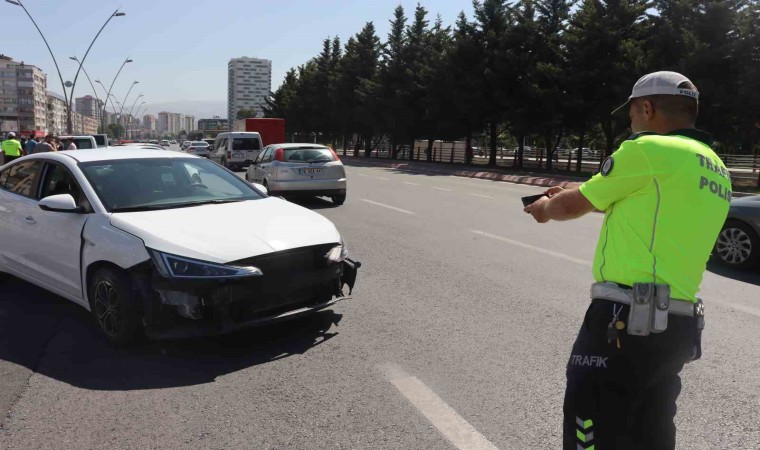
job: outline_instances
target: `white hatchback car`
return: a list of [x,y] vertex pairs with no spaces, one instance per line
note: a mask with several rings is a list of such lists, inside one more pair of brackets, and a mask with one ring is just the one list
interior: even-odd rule
[[[317,311],[344,299],[344,284],[352,291],[360,264],[347,258],[347,249],[333,223],[317,213],[278,198],[267,197],[262,187],[253,186],[210,160],[176,152],[115,147],[103,153],[84,150],[36,154],[20,158],[0,168],[0,272],[10,273],[72,301],[91,311],[101,329],[112,343],[126,344],[139,338],[144,333],[153,338],[216,334]],[[237,233],[219,232],[227,229],[241,230]]]

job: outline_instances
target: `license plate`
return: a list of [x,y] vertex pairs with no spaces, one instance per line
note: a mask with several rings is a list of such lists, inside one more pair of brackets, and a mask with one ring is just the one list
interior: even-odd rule
[[322,169],[320,168],[305,168],[301,169],[298,169],[298,173],[301,174],[313,174],[320,173]]
[[244,158],[244,154],[240,153],[234,153],[233,156],[233,158],[237,159],[241,159]]

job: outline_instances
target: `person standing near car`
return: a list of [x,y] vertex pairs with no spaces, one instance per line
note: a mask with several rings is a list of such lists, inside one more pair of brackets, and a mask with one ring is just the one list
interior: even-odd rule
[[19,141],[17,140],[14,132],[9,132],[7,135],[7,139],[3,141],[0,145],[4,156],[4,165],[22,156],[22,147]]
[[36,145],[37,145],[36,136],[36,132],[32,131],[28,140],[24,148],[27,155],[34,154]]
[[567,365],[567,384],[564,403],[563,439],[564,449],[590,448],[609,449],[674,449],[676,402],[682,386],[679,374],[685,363],[701,358],[701,331],[704,326],[704,305],[696,296],[712,249],[728,213],[732,186],[728,169],[710,147],[710,135],[695,128],[699,91],[689,79],[676,72],[655,72],[638,79],[627,102],[615,111],[627,107],[633,135],[603,162],[600,173],[576,189],[548,189],[547,196],[524,208],[538,222],[575,219],[596,209],[606,212],[593,264],[594,284],[591,291],[591,302]]
[[36,153],[58,151],[53,145],[53,135],[46,135],[43,142],[37,144],[35,148]]
[[73,138],[68,138],[66,141],[66,150],[77,150],[77,147],[75,143],[74,142]]

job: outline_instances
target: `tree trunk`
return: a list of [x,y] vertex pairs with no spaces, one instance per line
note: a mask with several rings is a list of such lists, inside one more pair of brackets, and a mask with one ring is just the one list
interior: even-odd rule
[[354,144],[354,150],[353,155],[354,157],[358,157],[359,155],[359,150],[361,145],[362,137],[363,136],[357,135],[356,140]]
[[368,135],[365,140],[365,155],[364,155],[366,158],[370,158],[371,156],[373,146],[372,143],[372,136]]
[[518,136],[518,148],[516,158],[516,168],[523,168],[524,151],[525,139],[525,135],[521,133]]
[[415,144],[415,140],[413,137],[410,142],[411,142],[409,152],[408,160],[410,161],[414,161]]
[[474,151],[471,150],[472,139],[471,132],[468,131],[465,142],[465,164],[469,164],[468,165],[472,163],[473,155]]
[[553,164],[553,157],[554,149],[552,148],[553,142],[552,138],[551,133],[544,134],[544,143],[546,150],[546,169],[551,171]]
[[433,149],[434,141],[433,139],[428,139],[428,143],[426,151],[426,161],[430,163],[433,159],[433,155],[432,153]]
[[582,152],[585,136],[585,132],[581,132],[577,156],[576,161],[576,172],[580,172],[582,168]]
[[497,165],[496,161],[497,147],[497,124],[494,122],[490,122],[489,127],[490,140],[489,159],[488,166],[494,167]]

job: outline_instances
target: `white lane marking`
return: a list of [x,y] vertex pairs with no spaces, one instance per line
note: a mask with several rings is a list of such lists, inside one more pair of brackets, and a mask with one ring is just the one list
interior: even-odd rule
[[499,450],[435,393],[417,378],[406,373],[400,368],[394,365],[387,364],[380,367],[387,379],[419,412],[423,414],[440,433],[453,445],[458,449],[477,450]]
[[366,199],[361,200],[365,202],[371,204],[389,209],[406,214],[411,215],[416,215],[414,212],[399,208],[385,204]]
[[433,189],[444,191],[451,192],[452,190],[450,189],[438,187],[433,187]]
[[469,195],[477,197],[485,198],[489,198],[491,199],[495,198],[495,197],[487,195],[473,193],[469,193]]
[[387,178],[380,177],[376,177],[378,180],[389,181],[389,179]]
[[368,175],[363,173],[357,173],[357,175],[365,177],[369,176]]
[[403,182],[403,184],[411,185],[415,186],[419,186],[419,184],[410,182]]
[[571,262],[586,266],[592,266],[591,262],[568,255],[521,242],[500,236],[477,230],[468,230],[475,234],[493,239],[512,244],[513,245],[532,250],[537,252],[542,253]]
[[746,313],[760,317],[760,309],[758,309],[750,307],[735,303],[716,302]]

